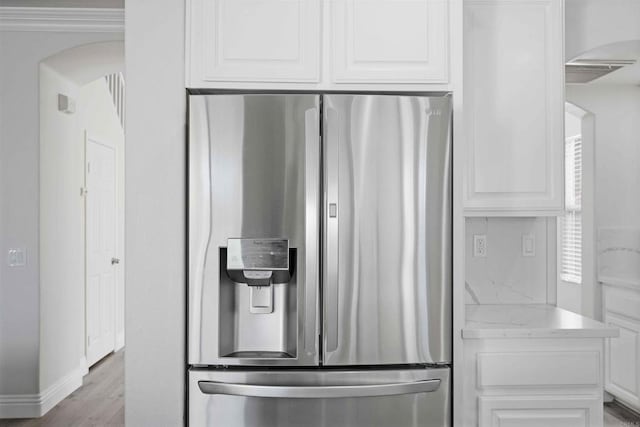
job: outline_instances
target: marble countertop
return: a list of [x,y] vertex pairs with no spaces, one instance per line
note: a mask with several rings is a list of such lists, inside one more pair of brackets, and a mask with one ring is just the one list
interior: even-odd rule
[[529,305],[519,304],[512,305],[466,305],[466,323],[461,335],[465,339],[508,338],[592,338],[615,337],[619,335],[618,329],[607,326],[600,322],[554,306],[542,304]]

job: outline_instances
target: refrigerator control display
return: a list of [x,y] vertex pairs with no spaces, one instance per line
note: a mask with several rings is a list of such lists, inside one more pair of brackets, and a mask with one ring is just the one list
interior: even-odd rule
[[289,247],[288,240],[284,239],[228,239],[228,247],[227,270],[289,270]]

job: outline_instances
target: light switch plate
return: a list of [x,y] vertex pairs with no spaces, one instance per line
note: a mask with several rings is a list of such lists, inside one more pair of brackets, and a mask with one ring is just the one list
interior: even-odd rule
[[8,254],[8,260],[7,260],[9,267],[13,267],[24,266],[26,265],[26,257],[25,250],[17,248],[18,249],[9,249]]
[[522,234],[522,257],[535,257],[535,235],[531,234]]
[[473,235],[473,257],[486,257],[487,253],[487,242],[486,235]]

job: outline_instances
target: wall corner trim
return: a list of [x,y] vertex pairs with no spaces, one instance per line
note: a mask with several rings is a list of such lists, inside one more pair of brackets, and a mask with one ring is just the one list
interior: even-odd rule
[[124,33],[124,9],[118,8],[77,8],[47,7],[0,7],[0,31],[4,32],[17,31],[48,32],[88,32],[111,33]]
[[82,385],[83,371],[83,365],[78,367],[42,392],[37,394],[0,395],[0,419],[13,418],[36,418],[42,416]]

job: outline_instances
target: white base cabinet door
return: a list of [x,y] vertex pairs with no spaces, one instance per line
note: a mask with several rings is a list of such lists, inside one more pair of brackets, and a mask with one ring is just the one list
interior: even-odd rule
[[604,310],[604,322],[609,326],[619,328],[620,333],[618,337],[606,339],[605,347],[605,389],[621,402],[637,411],[640,411],[640,291],[638,291],[610,286],[604,286],[603,306]]
[[468,147],[465,187],[465,210],[468,215],[558,215],[563,209],[564,109],[563,0],[464,0],[464,117]]

